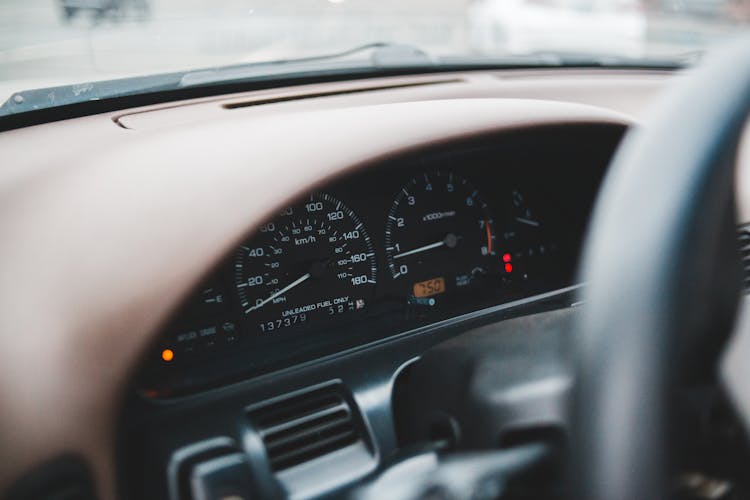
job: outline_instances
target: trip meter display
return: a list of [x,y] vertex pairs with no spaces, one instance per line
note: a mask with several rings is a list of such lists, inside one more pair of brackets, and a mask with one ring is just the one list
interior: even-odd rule
[[356,215],[340,201],[325,193],[315,193],[301,203],[287,209],[275,219],[261,227],[259,232],[238,250],[234,262],[235,284],[241,307],[252,329],[262,334],[269,334],[333,316],[355,313],[364,309],[369,304],[376,281],[376,264],[374,248],[364,226]]

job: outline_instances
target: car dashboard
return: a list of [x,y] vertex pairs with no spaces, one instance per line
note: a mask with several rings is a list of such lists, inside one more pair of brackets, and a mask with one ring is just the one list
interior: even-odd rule
[[[63,267],[54,251],[28,255],[4,254],[6,282],[59,291],[41,316],[16,288],[4,310],[31,331],[45,331],[46,347],[68,346],[84,324],[92,345],[72,350],[63,375],[27,378],[31,389],[62,394],[64,387],[79,387],[78,396],[106,400],[89,406],[101,422],[116,414],[116,428],[86,426],[62,404],[59,413],[26,415],[17,422],[35,429],[76,429],[99,454],[91,472],[104,490],[125,498],[185,500],[210,497],[214,485],[246,496],[308,498],[347,496],[384,472],[425,436],[442,440],[444,427],[405,431],[409,376],[428,352],[471,331],[506,324],[498,333],[521,345],[539,340],[507,322],[545,312],[573,313],[578,300],[576,270],[591,211],[606,169],[626,130],[639,120],[672,71],[550,69],[410,75],[317,82],[283,88],[265,88],[119,110],[5,132],[0,141],[16,162],[7,166],[3,189],[17,188],[41,202],[5,209],[7,235],[35,240],[26,248],[46,248],[50,240],[71,259]],[[50,152],[38,145],[53,147],[59,166],[51,176]],[[88,366],[100,367],[103,377],[89,377]],[[47,232],[25,233],[24,227],[48,227]],[[108,238],[91,238],[107,228]],[[65,230],[75,220],[77,231]]]

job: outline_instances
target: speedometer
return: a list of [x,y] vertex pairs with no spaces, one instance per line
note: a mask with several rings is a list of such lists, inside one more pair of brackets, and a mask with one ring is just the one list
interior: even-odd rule
[[354,212],[340,201],[325,193],[314,193],[302,203],[286,209],[277,218],[261,227],[258,234],[239,248],[234,261],[235,283],[241,307],[253,329],[260,333],[271,333],[281,330],[294,328],[313,321],[363,310],[370,301],[376,281],[376,264],[373,246],[364,226]]
[[482,198],[476,188],[465,179],[449,173],[426,173],[416,177],[406,184],[397,195],[388,216],[385,235],[387,261],[391,276],[400,283],[410,302],[433,306],[436,302],[436,295],[469,289],[482,282],[484,278],[497,273],[499,266],[496,256],[494,221],[487,204]]

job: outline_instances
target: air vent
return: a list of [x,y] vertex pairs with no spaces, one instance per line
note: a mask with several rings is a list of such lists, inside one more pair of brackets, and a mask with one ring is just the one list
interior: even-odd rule
[[750,225],[739,228],[737,234],[743,269],[743,286],[745,293],[750,292]]
[[278,472],[342,449],[361,441],[363,435],[360,421],[339,386],[329,386],[248,409],[249,418],[262,438],[272,470]]
[[426,80],[403,82],[396,82],[378,85],[374,85],[370,82],[363,84],[355,84],[349,87],[335,88],[331,90],[301,91],[296,91],[277,95],[252,98],[248,98],[242,101],[226,103],[221,106],[229,110],[262,105],[314,98],[340,96],[368,92],[398,89],[450,83],[461,83],[463,80],[456,78],[443,78],[435,80]]

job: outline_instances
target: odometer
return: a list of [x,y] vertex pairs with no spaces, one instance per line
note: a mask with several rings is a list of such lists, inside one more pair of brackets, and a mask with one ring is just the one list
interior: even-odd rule
[[373,246],[364,226],[356,215],[340,201],[324,193],[315,193],[303,202],[285,210],[275,219],[261,227],[258,233],[239,249],[234,261],[235,283],[241,306],[252,328],[261,333],[267,334],[336,316],[361,311],[369,304],[376,281],[376,264]]

